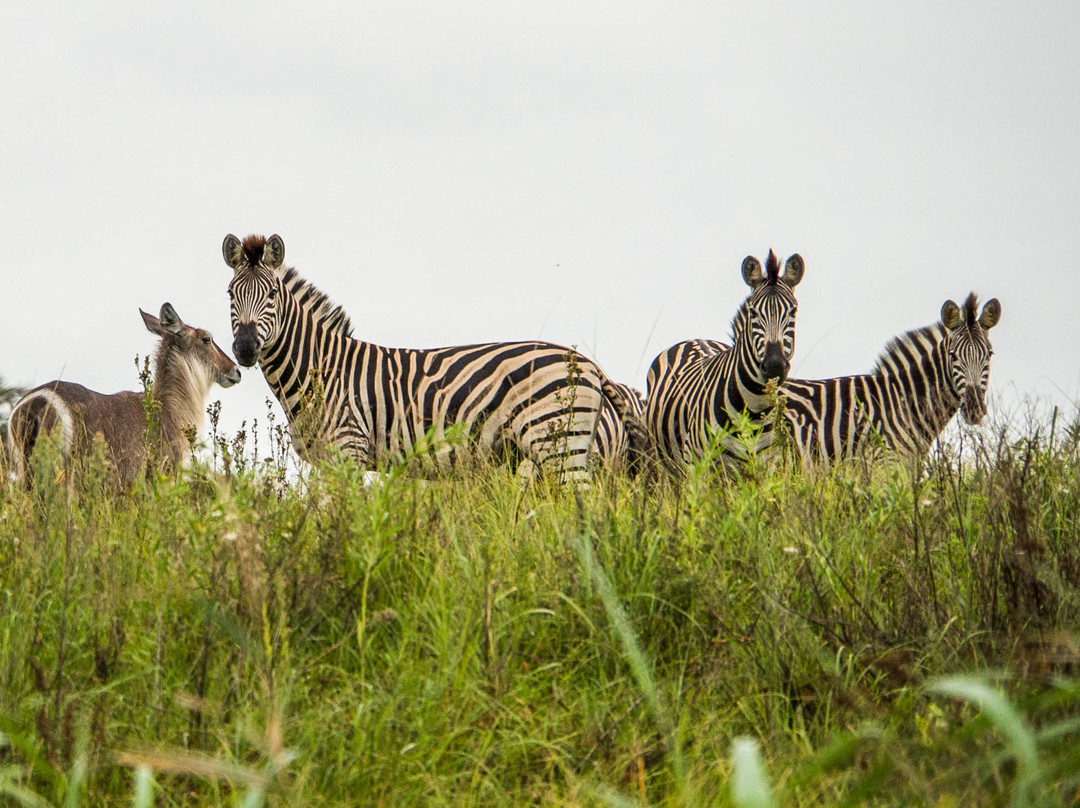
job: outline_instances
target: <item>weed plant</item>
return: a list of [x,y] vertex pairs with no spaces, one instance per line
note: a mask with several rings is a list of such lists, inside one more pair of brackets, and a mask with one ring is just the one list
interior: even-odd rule
[[854,462],[822,474],[750,461],[740,472],[703,462],[683,480],[598,474],[587,488],[521,480],[506,468],[480,464],[422,480],[409,462],[389,469],[376,484],[353,464],[329,460],[315,468],[291,470],[286,432],[272,423],[261,448],[247,435],[215,439],[209,458],[175,477],[152,474],[129,493],[112,490],[102,455],[73,470],[46,449],[35,455],[35,487],[0,483],[0,804],[31,806],[634,805],[1075,805],[1080,797],[1080,641],[1080,429],[1060,427],[1017,437],[992,429],[940,447],[926,463]]

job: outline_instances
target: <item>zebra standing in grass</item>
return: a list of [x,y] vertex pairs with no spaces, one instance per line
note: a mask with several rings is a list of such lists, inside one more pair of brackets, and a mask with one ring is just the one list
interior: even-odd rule
[[789,380],[780,389],[786,400],[784,415],[795,451],[806,465],[852,457],[880,446],[906,456],[923,457],[959,409],[968,424],[978,424],[986,414],[985,400],[992,349],[987,332],[1000,321],[1001,307],[996,297],[987,302],[979,315],[977,298],[972,292],[962,308],[950,299],[943,304],[940,321],[893,339],[882,352],[873,373],[815,381]]
[[[235,356],[242,366],[260,365],[268,383],[287,414],[294,443],[301,456],[310,460],[330,446],[369,469],[415,451],[445,469],[470,452],[518,461],[521,471],[536,469],[568,481],[586,477],[595,459],[616,463],[628,461],[633,441],[622,419],[636,410],[631,396],[608,380],[596,364],[571,349],[543,342],[492,343],[424,350],[383,347],[352,338],[350,321],[342,309],[284,263],[284,244],[280,237],[249,236],[242,241],[231,234],[224,239],[223,256],[235,273],[229,287]],[[455,426],[464,440],[452,440]]]
[[[742,264],[742,277],[752,291],[739,308],[732,323],[733,345],[710,340],[692,340],[678,343],[656,357],[649,370],[645,419],[662,461],[671,468],[685,468],[706,455],[718,431],[730,429],[744,413],[763,431],[759,441],[768,443],[770,427],[764,415],[774,406],[766,387],[770,380],[782,381],[786,377],[794,349],[797,303],[793,290],[803,277],[805,263],[797,253],[787,259],[782,275],[778,259],[770,249],[764,272],[759,260],[749,255]],[[742,457],[738,442],[728,437],[723,444],[726,454]]]

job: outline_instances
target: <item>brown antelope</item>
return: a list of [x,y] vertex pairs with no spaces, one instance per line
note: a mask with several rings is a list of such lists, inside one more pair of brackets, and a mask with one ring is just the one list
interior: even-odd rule
[[[62,450],[65,456],[82,456],[89,451],[96,435],[102,436],[123,487],[133,483],[147,462],[147,420],[144,394],[139,392],[99,393],[74,383],[59,380],[46,383],[27,393],[15,405],[9,418],[8,443],[16,476],[28,483],[30,479],[29,457],[42,433],[59,428]],[[154,357],[153,398],[158,405],[159,427],[154,441],[164,460],[176,469],[190,456],[192,430],[199,430],[205,421],[205,403],[212,384],[229,387],[240,380],[240,370],[215,342],[207,331],[186,325],[169,302],[161,307],[159,319],[139,309],[147,329],[161,338]]]

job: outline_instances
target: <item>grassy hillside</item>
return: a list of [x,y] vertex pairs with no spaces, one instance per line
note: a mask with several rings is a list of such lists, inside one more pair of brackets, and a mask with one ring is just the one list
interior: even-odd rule
[[253,470],[242,440],[219,443],[212,467],[153,481],[126,496],[109,495],[100,465],[91,462],[70,498],[64,472],[43,457],[33,493],[0,483],[0,805],[391,805],[1069,805],[1080,799],[1080,638],[1080,434],[1059,429],[1054,438],[987,439],[958,458],[949,446],[923,469],[855,464],[815,478],[793,470],[751,467],[737,480],[704,468],[682,484],[601,476],[586,490],[522,484],[501,468],[426,482],[396,471],[373,488],[348,464],[326,464],[286,487],[278,481],[283,446],[270,446],[278,461]]

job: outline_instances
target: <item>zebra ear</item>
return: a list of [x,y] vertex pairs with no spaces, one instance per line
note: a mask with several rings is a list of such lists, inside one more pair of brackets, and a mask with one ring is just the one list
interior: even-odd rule
[[953,300],[947,300],[943,305],[941,311],[941,318],[942,322],[947,329],[953,329],[959,326],[962,320],[960,307]]
[[787,259],[785,265],[785,269],[780,280],[790,287],[795,287],[801,281],[805,269],[803,260],[799,254],[794,254]]
[[979,318],[979,324],[985,329],[989,329],[995,326],[999,321],[1001,313],[1001,307],[998,299],[993,298],[984,305],[983,310]]
[[223,256],[226,264],[237,271],[243,256],[243,250],[242,243],[239,238],[232,234],[228,234],[225,238],[222,247]]
[[159,315],[159,322],[162,331],[175,335],[183,334],[185,330],[184,324],[171,304],[167,302],[162,305]]
[[742,266],[742,275],[744,280],[747,285],[753,288],[763,282],[764,278],[761,264],[759,260],[752,256],[747,256],[744,260]]
[[284,258],[285,250],[282,238],[278,235],[274,234],[267,239],[264,249],[263,257],[265,265],[271,269],[277,269],[281,268],[284,262]]

